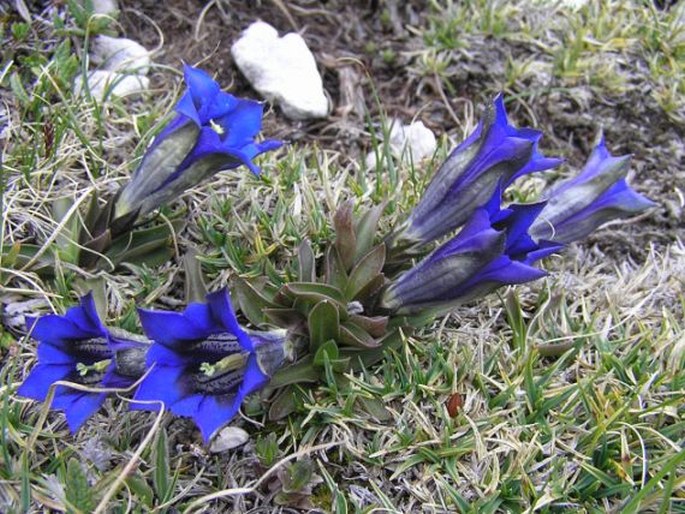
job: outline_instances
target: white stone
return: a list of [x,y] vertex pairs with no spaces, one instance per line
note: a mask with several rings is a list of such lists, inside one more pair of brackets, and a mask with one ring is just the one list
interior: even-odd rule
[[297,120],[326,117],[329,110],[328,100],[324,92],[322,80],[317,68],[314,57],[301,36],[296,33],[289,33],[282,37],[278,36],[277,30],[270,25],[260,21],[249,26],[230,49],[237,66],[254,88],[268,100],[276,102],[287,117]]
[[209,449],[210,453],[220,453],[227,450],[235,448],[244,444],[249,440],[249,436],[247,432],[239,427],[229,426],[222,429],[211,442]]
[[408,125],[404,125],[398,120],[394,120],[389,136],[389,143],[392,153],[396,156],[400,157],[404,155],[409,155],[416,162],[433,155],[437,146],[435,135],[420,121],[414,122]]
[[142,75],[147,75],[151,63],[149,51],[137,42],[126,38],[119,38],[103,35],[99,35],[91,41],[90,59],[93,64],[98,65],[100,69],[111,71],[130,71]]
[[[126,75],[115,72],[104,70],[96,70],[88,74],[88,87],[92,96],[98,100],[104,99],[106,95],[111,96],[123,97],[144,92],[149,88],[149,78],[137,75]],[[82,75],[78,75],[74,82],[73,91],[76,96],[86,93],[83,83],[83,79]]]
[[93,11],[95,14],[112,15],[116,14],[119,10],[117,0],[92,0]]
[[[432,131],[425,126],[421,121],[414,122],[408,125],[404,125],[400,120],[394,119],[390,121],[390,129],[387,142],[389,148],[390,154],[396,158],[411,162],[417,163],[425,158],[431,157],[437,148],[436,138]],[[370,152],[367,156],[366,161],[367,167],[374,168],[377,163],[377,157],[375,152]]]

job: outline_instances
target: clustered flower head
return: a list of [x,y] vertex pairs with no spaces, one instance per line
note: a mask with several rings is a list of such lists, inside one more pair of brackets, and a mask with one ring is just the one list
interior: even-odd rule
[[[534,265],[541,259],[588,234],[610,220],[635,214],[655,205],[626,184],[629,157],[612,157],[601,138],[581,174],[545,191],[541,202],[506,205],[507,189],[518,177],[556,167],[562,160],[543,156],[538,149],[541,132],[509,124],[501,94],[494,101],[473,133],[449,155],[406,220],[384,237],[376,237],[383,205],[356,216],[351,202],[341,205],[333,218],[335,236],[318,261],[306,238],[298,249],[298,280],[268,287],[263,282],[238,279],[233,284],[242,315],[255,326],[275,325],[275,330],[252,330],[240,325],[226,288],[206,296],[206,302],[189,304],[182,313],[138,309],[144,338],[109,329],[100,320],[91,294],[64,314],[27,320],[27,329],[38,342],[38,362],[17,392],[23,396],[44,401],[51,387],[56,387],[52,406],[65,411],[69,426],[74,432],[101,406],[109,389],[135,389],[133,409],[157,410],[163,405],[174,414],[194,419],[206,441],[237,414],[245,397],[268,386],[283,389],[274,403],[275,419],[294,407],[292,384],[334,380],[347,371],[365,369],[384,357],[383,352],[401,344],[410,326],[505,286],[535,280],[547,274]],[[262,105],[225,94],[206,73],[187,66],[184,73],[188,90],[176,107],[177,115],[150,146],[133,178],[114,202],[115,217],[139,216],[217,171],[244,164],[259,173],[251,158],[280,144],[276,141],[254,142],[261,125]]]

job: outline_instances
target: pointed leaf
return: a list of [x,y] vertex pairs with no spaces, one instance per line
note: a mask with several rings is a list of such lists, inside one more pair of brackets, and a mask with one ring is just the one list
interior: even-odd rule
[[355,314],[349,317],[350,322],[358,326],[367,332],[373,337],[377,338],[382,337],[385,335],[388,323],[388,317],[384,316],[369,317]]
[[279,420],[284,418],[296,411],[297,407],[295,399],[295,391],[293,387],[289,386],[280,391],[271,404],[268,413],[268,418],[273,421]]
[[370,398],[358,397],[358,400],[361,404],[364,410],[381,422],[386,422],[392,420],[392,414],[385,408],[384,404],[381,400],[374,398]]
[[351,269],[354,263],[357,246],[356,236],[354,228],[353,209],[353,200],[348,200],[339,207],[334,216],[333,223],[336,235],[335,246],[339,254],[346,271]]
[[346,302],[343,293],[336,287],[325,284],[298,282],[292,282],[282,287],[280,291],[292,298],[299,298],[316,301],[328,300],[338,303],[346,309]]
[[381,272],[385,263],[386,250],[384,244],[380,244],[371,250],[358,261],[351,273],[345,291],[346,297],[350,300],[355,299],[357,294],[365,289]]
[[158,433],[154,450],[154,459],[155,465],[153,471],[153,484],[158,498],[164,499],[168,497],[172,491],[170,491],[171,486],[168,443],[166,430],[163,426]]
[[264,308],[262,312],[268,321],[280,327],[288,329],[297,333],[303,333],[307,336],[306,327],[306,319],[304,315],[295,309],[291,308]]
[[273,308],[278,306],[271,301],[246,280],[242,278],[237,278],[234,282],[234,289],[241,311],[250,322],[258,326],[265,323],[266,319],[263,310],[267,308]]
[[324,272],[325,276],[325,282],[330,285],[336,287],[342,291],[346,286],[348,279],[346,270],[338,250],[335,246],[330,246],[326,251],[324,264],[325,268]]
[[357,245],[355,258],[358,259],[367,254],[372,247],[376,236],[379,220],[385,208],[385,203],[370,208],[361,218],[357,224],[356,229]]
[[332,302],[328,301],[321,301],[310,311],[308,319],[308,324],[310,344],[310,352],[315,353],[325,343],[331,340],[336,341],[340,335],[340,320],[338,310]]
[[331,339],[320,345],[318,347],[314,356],[313,364],[317,367],[324,367],[326,362],[331,362],[337,359],[339,355],[339,351],[337,345],[335,341]]
[[299,246],[297,255],[298,259],[298,277],[300,282],[316,282],[316,263],[314,254],[309,239],[304,238]]
[[351,358],[346,357],[345,358],[341,358],[330,360],[330,365],[333,371],[337,373],[344,373],[349,371]]
[[[183,220],[173,220],[170,226],[166,224],[162,225],[157,225],[148,229],[136,231],[119,237],[114,240],[105,255],[116,266],[124,262],[135,264],[147,264],[150,259],[160,257],[158,250],[162,249],[167,250],[168,254],[171,250],[171,244],[174,237],[174,233],[179,231],[183,225]],[[101,259],[98,264],[102,267],[108,265],[105,259]]]
[[198,253],[195,248],[189,247],[183,258],[185,277],[184,285],[185,287],[185,296],[186,304],[193,303],[200,303],[204,301],[208,291],[202,274],[201,262],[197,259]]
[[402,327],[401,329],[397,329],[390,333],[379,341],[379,345],[377,348],[361,350],[362,349],[344,349],[340,351],[341,357],[351,357],[351,362],[350,366],[352,370],[358,371],[363,368],[367,368],[383,359],[387,350],[395,350],[399,348],[404,340],[413,330]]
[[321,372],[313,367],[313,356],[309,355],[290,366],[282,368],[274,374],[269,383],[269,387],[273,388],[284,387],[282,386],[298,383],[314,383],[320,380],[321,376]]
[[373,295],[379,292],[381,288],[386,284],[386,280],[383,274],[377,275],[364,286],[361,290],[357,292],[354,298],[357,301],[363,303],[370,299]]
[[95,506],[94,489],[90,487],[85,473],[81,463],[78,459],[71,457],[66,466],[65,493],[67,501],[80,512],[92,512]]
[[380,346],[380,343],[376,340],[364,330],[357,325],[349,322],[346,322],[340,326],[340,340],[343,345],[366,349],[371,348],[376,348]]

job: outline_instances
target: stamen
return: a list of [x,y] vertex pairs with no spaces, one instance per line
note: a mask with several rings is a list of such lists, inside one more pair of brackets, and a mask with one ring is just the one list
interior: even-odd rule
[[224,129],[221,125],[210,119],[209,122],[210,126],[217,134],[222,135],[226,132],[225,131]]
[[248,357],[248,352],[241,353],[237,353],[229,355],[214,363],[203,362],[198,369],[207,377],[211,377],[218,373],[226,372],[242,368],[244,367]]

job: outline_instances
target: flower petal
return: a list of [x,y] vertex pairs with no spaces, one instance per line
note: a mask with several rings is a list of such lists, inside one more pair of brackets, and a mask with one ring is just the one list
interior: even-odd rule
[[57,381],[66,379],[74,369],[74,364],[46,364],[38,363],[31,371],[27,377],[17,390],[17,394],[40,401],[45,400],[51,385]]
[[[184,396],[184,392],[180,382],[181,377],[185,368],[169,366],[156,365],[148,374],[138,387],[134,395],[134,400],[139,401],[154,401],[163,402],[167,408]],[[147,410],[158,411],[160,406],[154,403],[146,404],[134,403],[129,406],[133,410]]]
[[202,434],[204,441],[207,442],[217,430],[226,424],[237,414],[240,404],[236,397],[227,396],[223,397],[208,396],[203,399],[194,415],[194,419]]
[[211,323],[207,306],[203,304],[190,305],[184,313],[180,313],[169,311],[157,311],[138,308],[138,314],[146,336],[158,343],[173,347],[177,346],[180,342],[201,339],[207,335],[207,328]]
[[64,407],[67,423],[71,432],[75,433],[85,422],[89,418],[98,411],[106,398],[106,393],[94,393],[80,392],[74,395],[74,397],[70,404],[65,409]]
[[223,325],[223,327],[237,337],[239,342],[244,349],[248,351],[253,351],[254,347],[252,342],[248,335],[244,332],[238,323],[236,316],[231,303],[230,295],[227,289],[223,289],[207,295],[207,302],[214,318]]

